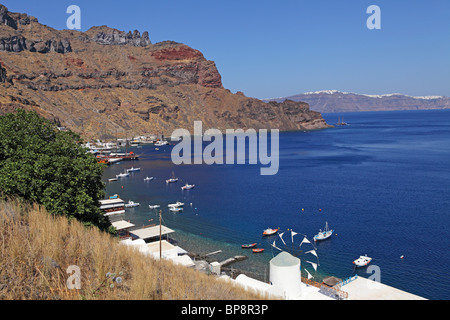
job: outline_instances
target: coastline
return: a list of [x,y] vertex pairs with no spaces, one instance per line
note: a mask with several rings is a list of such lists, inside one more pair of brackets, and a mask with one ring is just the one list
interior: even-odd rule
[[[186,250],[200,254],[223,250],[225,254],[212,257],[219,262],[239,254],[249,255],[249,259],[232,264],[232,268],[245,270],[248,265],[261,263],[256,271],[264,281],[264,267],[273,256],[268,243],[260,243],[266,250],[260,255],[243,251],[240,246],[246,243],[261,242],[261,231],[268,227],[292,228],[311,237],[328,221],[338,234],[329,241],[318,245],[320,261],[317,278],[331,275],[346,279],[353,274],[352,261],[361,254],[368,253],[383,270],[382,283],[432,299],[447,295],[448,290],[439,282],[439,290],[426,285],[440,278],[439,271],[427,267],[425,260],[433,251],[417,251],[413,245],[415,239],[408,231],[411,226],[420,233],[426,247],[431,241],[427,235],[429,231],[421,221],[426,220],[437,224],[441,220],[443,200],[434,190],[442,190],[446,177],[439,175],[430,180],[418,168],[435,171],[441,167],[441,159],[448,152],[442,147],[448,140],[440,133],[447,128],[441,111],[409,112],[399,111],[384,113],[348,113],[346,119],[350,125],[336,130],[323,130],[304,133],[299,131],[282,133],[280,155],[282,159],[279,173],[269,179],[259,176],[259,166],[195,165],[174,166],[170,159],[170,147],[155,150],[151,145],[133,150],[142,155],[134,165],[143,168],[143,172],[135,177],[107,184],[108,195],[119,193],[125,201],[132,200],[141,202],[142,209],[130,209],[124,217],[143,224],[150,219],[147,204],[161,204],[161,209],[177,200],[194,205],[178,215],[163,213],[163,219],[169,227],[177,231],[173,236]],[[132,161],[109,166],[106,178],[132,166]],[[412,149],[411,133],[417,132],[425,114],[433,126],[420,126],[421,139],[415,141]],[[174,171],[181,181],[176,184],[165,185],[165,180]],[[183,193],[179,188],[185,183],[195,183],[197,188]],[[418,194],[414,185],[425,181],[429,186]],[[408,275],[411,269],[417,270],[419,276],[413,283]],[[367,225],[371,225],[362,239],[357,231]],[[388,251],[382,238],[397,244]],[[158,179],[145,184],[141,179],[148,175]],[[397,233],[388,232],[391,222],[397,225]],[[413,163],[405,162],[413,151],[416,155]],[[431,153],[438,161],[429,167]],[[433,243],[433,248],[440,252],[442,245]],[[423,196],[428,199],[428,206],[423,208]],[[364,270],[359,270],[358,275],[369,277]],[[431,131],[438,135],[430,137],[424,133]],[[414,189],[408,192],[402,188],[406,185]],[[393,180],[389,178],[398,175],[404,178]],[[401,242],[398,237],[409,239]],[[385,189],[386,182],[392,185]],[[184,244],[185,239],[193,244]],[[398,258],[405,254],[404,261]],[[318,208],[324,209],[319,215]],[[393,147],[398,151],[391,153]],[[380,130],[384,139],[380,139]],[[306,208],[302,215],[301,208]]]

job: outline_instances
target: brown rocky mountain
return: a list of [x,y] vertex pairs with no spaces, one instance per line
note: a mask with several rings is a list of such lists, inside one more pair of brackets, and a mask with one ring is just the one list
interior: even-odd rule
[[92,28],[85,32],[54,29],[39,23],[37,19],[26,14],[12,13],[0,4],[0,113],[12,112],[18,108],[32,109],[49,119],[54,119],[60,125],[81,133],[87,138],[99,137],[103,138],[135,134],[170,134],[175,128],[185,128],[192,131],[194,120],[203,120],[203,129],[216,128],[222,130],[243,128],[293,130],[319,129],[328,127],[320,113],[311,111],[307,103],[290,101],[267,103],[257,99],[247,97],[241,92],[234,94],[223,87],[221,77],[214,62],[206,60],[201,52],[183,44],[169,41],[152,44],[148,32],[124,32],[104,26]]
[[311,109],[322,113],[333,112],[348,112],[371,111],[409,110],[440,109],[446,109],[450,108],[450,98],[443,96],[409,96],[400,94],[369,95],[344,92],[340,92],[335,90],[323,90],[325,91],[310,92],[291,96],[283,98],[267,99],[263,101],[272,101],[281,102],[287,99],[295,101],[300,101],[308,103]]

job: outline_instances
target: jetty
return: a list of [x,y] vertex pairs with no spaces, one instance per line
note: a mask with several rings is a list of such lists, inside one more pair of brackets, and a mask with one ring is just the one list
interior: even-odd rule
[[236,256],[229,258],[219,263],[221,267],[223,267],[239,261],[242,261],[248,259],[248,257],[246,256]]

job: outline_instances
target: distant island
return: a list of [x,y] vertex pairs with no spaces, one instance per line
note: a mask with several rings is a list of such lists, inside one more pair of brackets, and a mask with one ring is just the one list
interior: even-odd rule
[[346,92],[342,92],[335,90],[322,90],[324,91],[309,92],[286,97],[275,98],[271,99],[264,99],[264,101],[269,101],[282,102],[286,100],[301,101],[309,104],[311,109],[322,113],[345,112],[372,111],[407,110],[447,109],[450,109],[450,98],[445,96],[409,96],[398,93],[378,95],[361,94]]

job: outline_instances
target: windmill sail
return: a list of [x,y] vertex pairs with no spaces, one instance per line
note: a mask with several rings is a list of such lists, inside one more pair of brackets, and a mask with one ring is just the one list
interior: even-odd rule
[[306,235],[300,244],[299,247],[304,243],[307,243],[311,244],[311,243],[306,237]]

